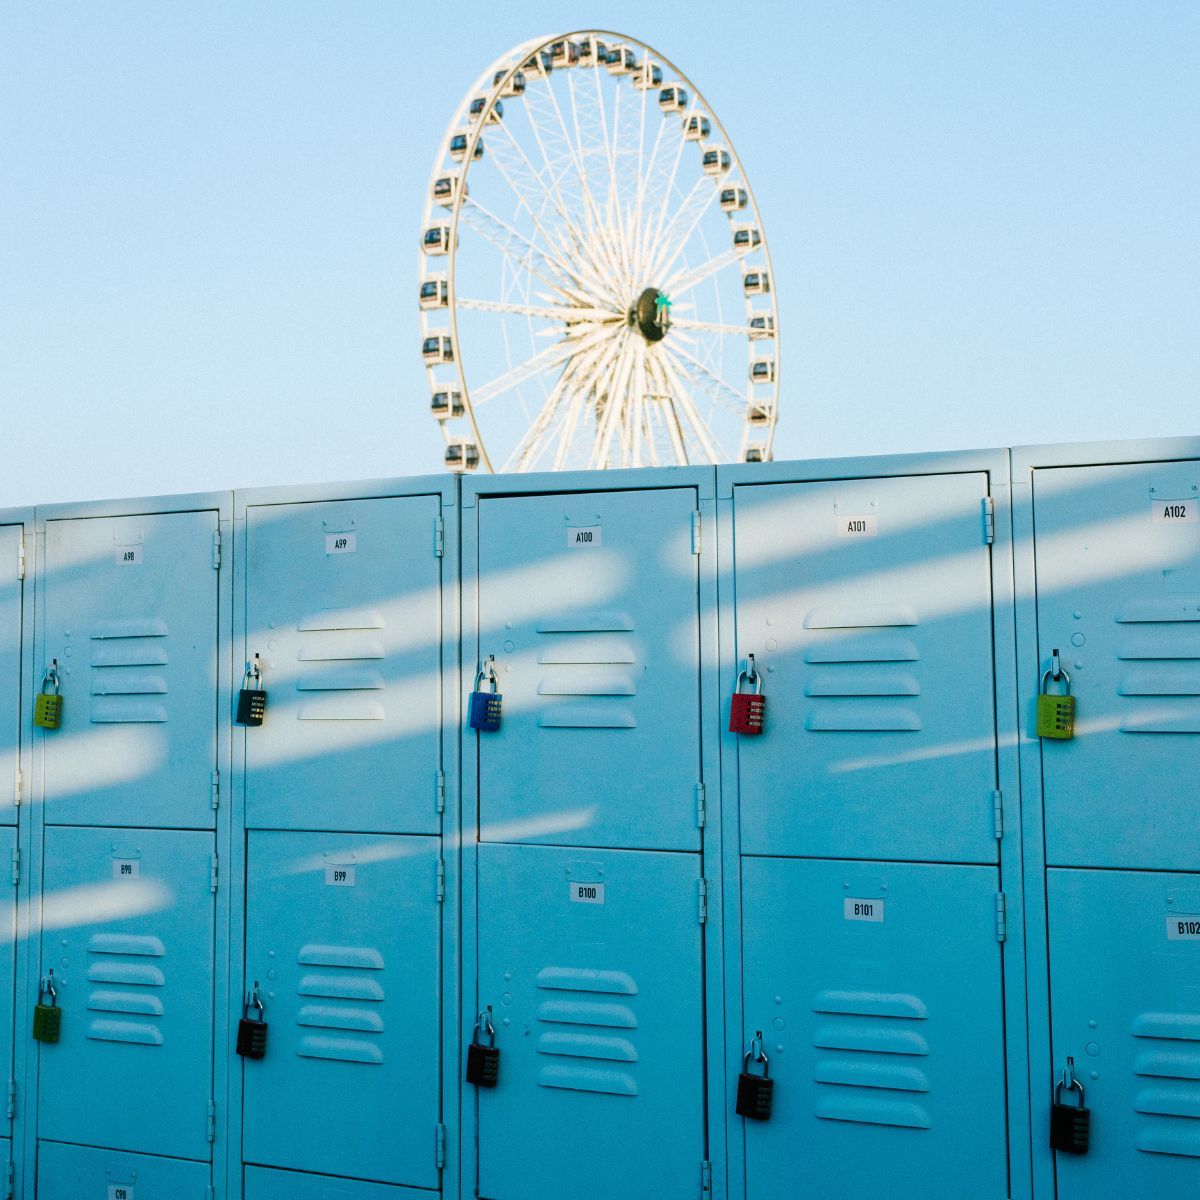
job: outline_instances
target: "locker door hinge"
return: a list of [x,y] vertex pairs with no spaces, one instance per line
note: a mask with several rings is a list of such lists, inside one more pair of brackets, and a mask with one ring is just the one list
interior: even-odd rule
[[701,551],[701,512],[697,510],[692,513],[692,551],[693,555],[699,555]]
[[708,913],[708,881],[702,877],[699,881],[698,892],[698,914],[699,924],[706,924]]
[[1001,790],[997,789],[992,791],[994,835],[997,840],[1001,840],[1004,835],[1004,823],[1003,794]]
[[435,1127],[435,1165],[436,1169],[440,1170],[444,1169],[446,1160],[446,1130],[444,1124],[439,1123]]
[[438,515],[434,520],[434,543],[433,550],[435,557],[442,558],[444,555],[445,545],[444,520],[442,516]]
[[215,769],[211,772],[211,806],[213,810],[219,809],[220,797],[219,771]]
[[17,580],[21,581],[25,579],[26,571],[26,549],[25,545],[24,532],[22,531],[19,536],[18,543]]
[[19,764],[15,769],[14,800],[14,806],[20,807],[23,797],[23,773]]
[[219,529],[213,530],[212,547],[212,565],[213,569],[220,570],[222,555],[221,553],[222,543],[221,533]]
[[984,540],[987,545],[993,545],[995,538],[995,514],[994,501],[992,497],[988,496],[982,499],[982,511]]
[[207,1105],[207,1122],[206,1131],[207,1141],[211,1143],[215,1142],[216,1124],[216,1108],[215,1101],[210,1100]]
[[5,1189],[5,1200],[11,1200],[15,1193],[15,1170],[13,1161],[11,1159],[6,1163],[5,1178],[6,1182]]
[[703,782],[696,783],[696,808],[697,826],[702,829],[705,828],[707,819],[706,802],[706,790]]
[[440,903],[444,901],[445,895],[445,865],[444,860],[439,859],[437,863],[436,892],[436,900]]
[[20,857],[20,850],[17,846],[12,849],[12,882],[13,886],[19,885],[21,866]]
[[445,773],[440,770],[436,772],[435,783],[435,800],[436,812],[440,814],[444,812],[445,808]]
[[1006,939],[1007,932],[1006,911],[1006,898],[1004,892],[996,892],[996,941],[1003,943]]
[[218,889],[219,862],[218,857],[215,853],[210,858],[210,890],[214,895]]
[[10,1120],[14,1118],[16,1114],[16,1104],[17,1086],[15,1078],[11,1078],[8,1082],[7,1099],[7,1106],[6,1110],[7,1116]]
[[701,1200],[710,1200],[712,1192],[712,1178],[711,1163],[708,1159],[701,1162],[700,1174],[701,1182]]
[[206,1186],[206,1200],[215,1200],[216,1193],[214,1185],[210,1184]]

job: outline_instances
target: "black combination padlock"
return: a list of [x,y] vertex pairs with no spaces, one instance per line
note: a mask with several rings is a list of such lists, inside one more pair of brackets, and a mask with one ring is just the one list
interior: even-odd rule
[[[468,697],[468,724],[471,729],[483,732],[495,732],[500,729],[502,712],[502,696],[499,692],[493,656],[489,656],[486,665],[482,665],[477,673],[473,690]],[[488,682],[489,690],[484,690],[484,681]]]
[[[49,1044],[58,1043],[60,1039],[62,1010],[57,1007],[57,994],[53,982],[53,970],[51,969],[46,979],[40,980],[38,1002],[34,1010],[32,1035],[35,1040]],[[44,1004],[43,1000],[48,995],[50,1004]]]
[[251,727],[257,727],[263,725],[267,696],[262,681],[262,674],[259,656],[256,652],[252,662],[248,664],[242,687],[239,692],[235,718],[236,724]]
[[[762,1045],[761,1032],[757,1032],[748,1051],[744,1056],[743,1071],[739,1076],[735,1109],[736,1114],[745,1118],[758,1121],[767,1121],[771,1116],[774,1081],[769,1078],[769,1062]],[[757,1075],[751,1068],[756,1063],[761,1065],[762,1073]]]
[[[268,1026],[265,1020],[265,1009],[260,996],[258,982],[255,981],[252,991],[247,995],[243,1008],[243,1016],[239,1022],[235,1049],[237,1054],[245,1058],[260,1060],[265,1057],[267,1044]],[[250,1018],[251,1009],[257,1012],[257,1017]]]
[[[490,1008],[480,1014],[473,1031],[472,1040],[467,1052],[466,1075],[466,1082],[480,1088],[493,1088],[497,1087],[500,1058],[500,1050],[495,1044],[495,1032]],[[485,1035],[488,1039],[487,1045],[483,1043],[480,1038]]]
[[[1090,1111],[1085,1105],[1085,1095],[1083,1086],[1073,1073],[1073,1059],[1068,1058],[1066,1071],[1056,1086],[1051,1110],[1050,1133],[1050,1148],[1054,1150],[1074,1155],[1083,1155],[1088,1152],[1090,1140]],[[1068,1092],[1078,1091],[1078,1104],[1062,1103],[1064,1089]]]

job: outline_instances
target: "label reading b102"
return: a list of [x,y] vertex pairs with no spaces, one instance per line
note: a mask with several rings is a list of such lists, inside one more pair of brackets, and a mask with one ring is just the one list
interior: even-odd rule
[[352,887],[356,886],[355,875],[355,865],[327,865],[325,871],[325,882],[327,886],[335,886]]
[[570,898],[572,902],[604,905],[605,901],[605,885],[601,883],[580,883],[570,882]]
[[1169,940],[1195,940],[1200,941],[1200,915],[1186,916],[1171,914],[1166,917],[1167,936]]

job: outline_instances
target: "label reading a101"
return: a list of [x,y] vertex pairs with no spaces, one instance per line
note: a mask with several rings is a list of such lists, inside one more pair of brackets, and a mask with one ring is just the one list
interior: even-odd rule
[[355,867],[351,865],[327,865],[325,872],[325,882],[327,886],[333,886],[352,887],[356,886],[355,877]]
[[846,897],[844,901],[843,915],[845,920],[861,921],[879,923],[884,922],[884,901],[879,899],[854,898]]

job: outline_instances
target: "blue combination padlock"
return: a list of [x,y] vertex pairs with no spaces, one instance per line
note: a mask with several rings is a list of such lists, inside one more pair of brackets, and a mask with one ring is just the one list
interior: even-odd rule
[[[494,663],[494,656],[489,656],[486,665],[481,667],[476,676],[473,690],[469,697],[468,708],[468,722],[470,728],[485,732],[499,731],[501,720],[502,695],[498,692],[498,685]],[[490,690],[484,691],[482,687],[485,677],[490,685]]]

